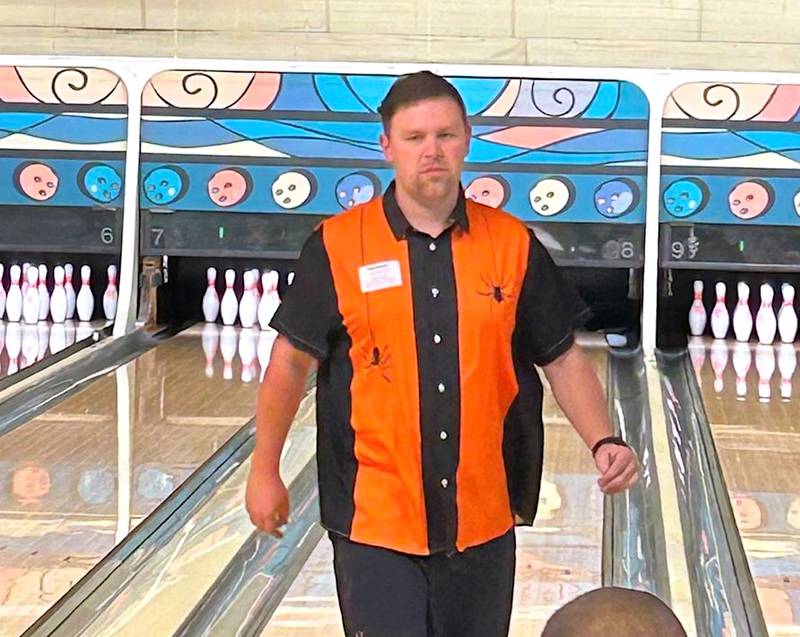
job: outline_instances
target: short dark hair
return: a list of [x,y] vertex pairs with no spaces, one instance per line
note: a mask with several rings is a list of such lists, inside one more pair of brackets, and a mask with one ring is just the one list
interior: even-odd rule
[[542,633],[542,637],[572,637],[576,635],[583,637],[599,637],[614,633],[625,635],[646,635],[650,637],[686,637],[686,633],[678,619],[666,604],[650,593],[615,587],[606,587],[591,591],[569,602],[555,613],[549,620]]
[[466,107],[462,98],[454,86],[444,78],[427,70],[404,75],[395,81],[379,107],[378,112],[381,116],[384,129],[388,131],[390,121],[397,111],[401,108],[426,99],[443,97],[451,99],[457,104],[462,113],[465,123],[467,119]]

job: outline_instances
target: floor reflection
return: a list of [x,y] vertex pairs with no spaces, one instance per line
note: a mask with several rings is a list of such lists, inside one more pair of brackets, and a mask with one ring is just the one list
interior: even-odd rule
[[[201,327],[168,340],[126,365],[124,374],[110,373],[46,412],[0,438],[0,615],[0,636],[18,635],[115,546],[118,540],[141,521],[254,414],[258,382],[241,381],[242,376],[257,381],[258,369],[244,374],[244,367],[252,364],[246,346],[244,360],[239,355],[229,361],[217,356],[207,360]],[[131,396],[129,412],[117,405],[120,390]],[[232,330],[238,348],[240,330]]]
[[797,352],[793,344],[764,345],[720,340],[692,338],[689,348],[731,499],[732,506],[765,617],[771,635],[800,635],[800,464],[796,461],[800,450],[800,397],[796,396]]

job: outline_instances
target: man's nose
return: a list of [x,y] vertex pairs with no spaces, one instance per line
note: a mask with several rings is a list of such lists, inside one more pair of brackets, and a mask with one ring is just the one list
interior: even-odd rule
[[431,136],[426,138],[424,146],[424,152],[426,156],[432,157],[436,157],[440,155],[441,151],[441,146],[440,142],[436,136]]

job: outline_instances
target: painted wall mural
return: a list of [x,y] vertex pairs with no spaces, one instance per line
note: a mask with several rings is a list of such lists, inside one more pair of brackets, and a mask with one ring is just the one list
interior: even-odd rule
[[673,91],[664,109],[662,144],[661,220],[665,222],[687,219],[694,223],[727,224],[798,225],[800,213],[800,85],[694,83],[684,85]]
[[[381,126],[377,108],[396,77],[387,75],[171,71],[160,73],[149,82],[143,94],[141,207],[158,209],[252,213],[333,214],[368,200],[386,188],[392,174],[378,143]],[[467,195],[493,206],[502,206],[527,221],[643,223],[647,140],[648,103],[642,91],[628,82],[450,77],[463,96],[474,130],[463,177]]]
[[102,69],[88,68],[22,67],[0,66],[0,205],[105,206],[121,207],[127,128],[127,91],[121,80],[113,73]]

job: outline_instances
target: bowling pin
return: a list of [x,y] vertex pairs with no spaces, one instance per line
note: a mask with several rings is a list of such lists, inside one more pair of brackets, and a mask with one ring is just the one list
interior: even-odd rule
[[216,288],[217,270],[213,267],[207,268],[207,288],[202,300],[202,309],[204,320],[208,323],[214,323],[219,315],[220,305],[220,300]]
[[691,306],[689,314],[689,322],[690,332],[692,336],[701,336],[705,330],[707,319],[707,313],[703,303],[703,281],[699,280],[695,280],[693,284],[694,295],[694,299]]
[[23,299],[23,306],[22,311],[24,323],[33,324],[38,323],[39,317],[39,307],[40,301],[38,289],[38,269],[34,267],[29,267],[27,271],[27,280],[28,284]]
[[220,351],[222,355],[224,365],[223,368],[223,378],[230,381],[233,377],[232,362],[237,350],[237,336],[236,331],[231,325],[225,325],[222,329],[220,337]]
[[54,287],[50,302],[50,311],[51,317],[54,323],[64,323],[67,313],[67,294],[64,286],[65,278],[65,270],[61,265],[55,267],[53,271],[54,279]]
[[239,303],[239,319],[242,327],[249,328],[254,325],[257,317],[258,307],[255,289],[256,282],[252,270],[248,270],[243,273],[244,287],[244,291]]
[[784,401],[788,401],[791,397],[793,376],[797,366],[796,353],[793,344],[783,343],[779,347],[778,362],[778,366],[781,377],[781,396]]
[[733,314],[733,329],[736,340],[742,342],[748,342],[752,333],[753,321],[752,315],[748,303],[749,301],[750,289],[746,282],[739,282],[737,287],[738,295],[738,301]]
[[[246,328],[241,330],[239,337],[239,341],[238,352],[242,363],[241,378],[242,382],[247,383],[251,382],[255,376],[255,367],[257,340],[257,335],[255,330],[251,328]],[[252,270],[248,273],[252,275]]]
[[723,374],[728,363],[728,347],[725,341],[721,339],[715,339],[712,343],[710,357],[711,363],[715,378],[714,383],[714,388],[716,393],[721,393],[724,389],[724,385]]
[[[730,319],[726,304],[726,286],[724,282],[717,282],[715,287],[716,297],[716,302],[711,314],[711,325],[712,333],[715,339],[722,339],[726,338],[729,326]],[[727,349],[726,351],[726,361],[727,359]]]
[[774,350],[771,345],[759,344],[756,350],[755,363],[759,378],[758,390],[759,400],[762,402],[768,402],[771,395],[770,381],[775,369],[775,359]]
[[745,398],[747,389],[746,378],[752,363],[752,355],[749,344],[744,342],[738,342],[735,346],[732,361],[736,376],[736,393],[739,398]]
[[10,322],[17,322],[20,320],[22,313],[23,297],[20,286],[21,267],[15,264],[10,267],[10,284],[6,302],[6,314]]
[[104,292],[103,299],[103,308],[104,314],[107,320],[112,320],[115,318],[118,300],[117,277],[117,269],[116,265],[112,264],[107,267],[107,286]]
[[223,324],[227,326],[231,326],[235,323],[238,312],[238,301],[233,288],[235,280],[235,272],[232,268],[225,271],[226,289],[221,301],[220,308]]
[[50,297],[47,286],[47,266],[41,263],[38,267],[38,283],[39,305],[39,312],[38,321],[46,321],[49,314]]
[[19,322],[8,323],[6,334],[6,349],[9,359],[9,363],[7,376],[17,372],[19,368],[19,358],[21,350],[21,332],[22,328]]
[[23,299],[25,294],[28,288],[28,283],[27,272],[30,267],[30,263],[24,262],[22,266],[22,281],[21,288]]
[[84,264],[81,268],[81,287],[76,298],[76,306],[78,317],[81,322],[87,322],[91,320],[94,312],[94,299],[91,287],[91,267]]
[[[51,355],[54,355],[66,348],[66,328],[62,321],[60,322],[56,322],[51,326],[49,341],[49,347]],[[51,300],[51,314],[52,312],[52,298]]]
[[103,313],[108,321],[113,321],[117,313],[117,300],[119,296],[117,289],[117,266],[111,264],[106,271],[108,278],[108,284],[103,295]]
[[269,324],[278,308],[281,302],[278,292],[279,273],[275,271],[263,273],[262,280],[265,292],[258,309],[258,318],[261,329],[265,330],[270,328]]
[[774,295],[774,291],[769,284],[763,283],[760,288],[761,300],[761,304],[756,316],[756,332],[758,336],[759,343],[766,345],[771,345],[774,340],[776,331],[777,324],[775,314],[772,306]]
[[254,290],[256,301],[256,306],[257,308],[262,296],[262,292],[259,287],[261,276],[257,267],[252,269],[253,274],[254,286]]
[[278,333],[273,330],[265,331],[260,331],[257,346],[257,354],[260,367],[260,381],[263,381],[264,376],[269,363],[273,346]]
[[3,279],[4,267],[2,263],[0,263],[0,319],[1,321],[5,313],[6,299],[7,295],[4,287],[2,279]]
[[290,287],[293,283],[295,276],[295,272],[291,270],[288,274],[287,279],[288,284]]
[[791,284],[785,283],[781,285],[782,299],[782,305],[779,311],[777,322],[780,338],[783,343],[793,343],[798,329],[798,319],[794,307],[795,288]]
[[214,371],[213,367],[214,359],[217,353],[219,345],[219,328],[215,323],[210,322],[203,325],[202,336],[202,346],[205,358],[205,374],[207,378],[213,378]]
[[65,277],[65,282],[64,286],[67,300],[67,304],[66,319],[74,319],[76,308],[76,295],[73,284],[73,265],[69,263],[64,265]]

